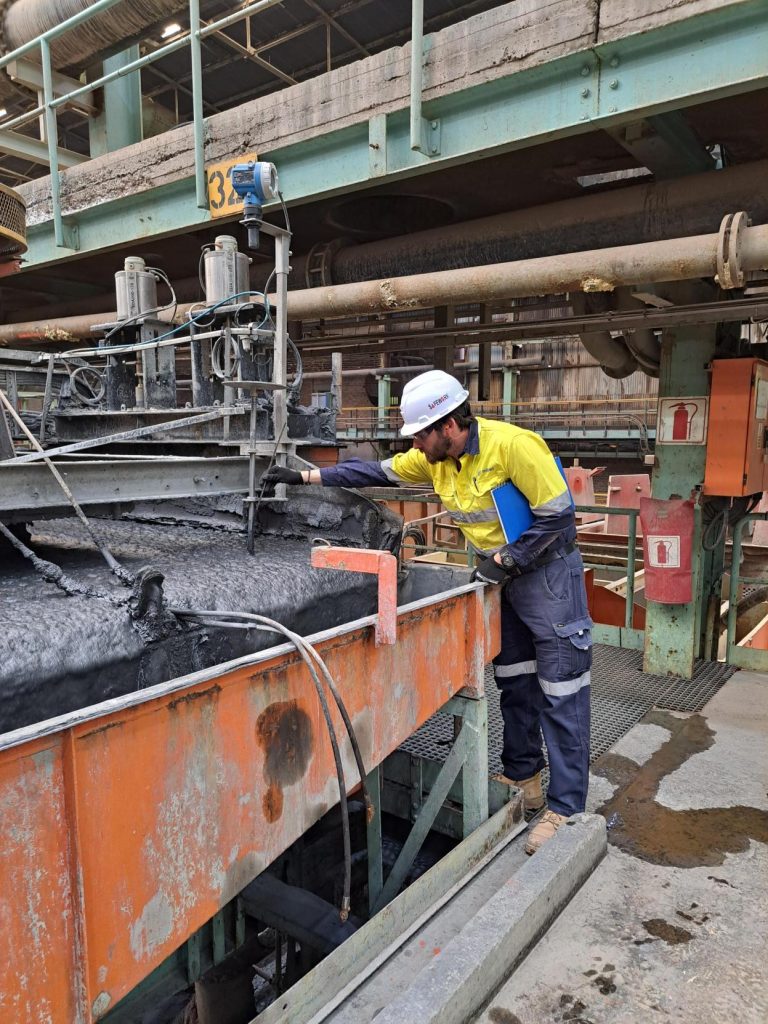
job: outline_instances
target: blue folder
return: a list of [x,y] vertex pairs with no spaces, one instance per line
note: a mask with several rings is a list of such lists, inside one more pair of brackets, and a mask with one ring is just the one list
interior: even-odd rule
[[[491,492],[507,543],[511,543],[518,539],[532,524],[535,518],[528,501],[524,495],[512,482],[508,481]],[[565,476],[560,459],[556,457],[555,461],[564,480]],[[575,505],[568,489],[572,509]]]

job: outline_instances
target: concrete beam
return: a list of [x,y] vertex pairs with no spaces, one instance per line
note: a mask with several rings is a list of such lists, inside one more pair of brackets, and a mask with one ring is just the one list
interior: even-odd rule
[[[424,97],[425,115],[440,121],[440,156],[428,157],[410,150],[408,119],[410,47],[395,48],[205,120],[207,163],[230,158],[232,153],[255,151],[278,164],[287,201],[299,202],[414,175],[576,133],[607,128],[696,103],[761,87],[768,78],[763,56],[768,44],[764,0],[729,0],[709,10],[693,2],[664,10],[664,25],[598,45],[597,5],[590,0],[517,0],[456,24],[427,38]],[[193,185],[193,130],[188,126],[123,150],[121,160],[100,158],[62,175],[61,203],[64,217],[76,216],[82,254],[126,245],[138,225],[144,236],[176,233],[208,222],[208,212],[196,209]],[[21,187],[28,206],[31,263],[37,264],[77,255],[52,244],[49,180],[41,179]],[[161,212],[161,190],[178,194],[172,216]]]
[[[625,37],[630,34],[646,32],[652,29],[662,28],[699,15],[718,11],[725,6],[722,0],[601,0],[597,40],[599,44],[612,42]],[[740,3],[744,4],[748,0],[737,0],[729,5],[735,8]]]
[[463,1024],[477,1012],[556,917],[601,861],[607,849],[605,820],[597,815],[578,815],[561,828],[553,839],[523,865],[509,881],[434,958],[413,984],[376,1015],[377,1024]]

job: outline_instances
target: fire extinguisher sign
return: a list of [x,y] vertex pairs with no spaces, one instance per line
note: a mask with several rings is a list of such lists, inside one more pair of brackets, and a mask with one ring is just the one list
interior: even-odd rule
[[704,445],[706,438],[709,402],[707,398],[701,397],[662,398],[659,403],[656,442],[662,444],[677,444]]
[[650,534],[647,538],[648,561],[651,568],[680,568],[681,564],[680,547],[680,537],[671,535],[656,535]]

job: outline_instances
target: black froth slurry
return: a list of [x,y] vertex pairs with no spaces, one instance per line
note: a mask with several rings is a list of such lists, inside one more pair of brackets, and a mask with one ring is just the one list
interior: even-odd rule
[[[280,643],[273,633],[191,626],[188,619],[167,639],[146,647],[132,625],[127,610],[100,599],[65,595],[39,578],[22,557],[3,551],[0,556],[0,734],[215,665]],[[173,607],[255,612],[275,619],[305,636],[376,611],[376,582],[374,576],[312,569],[309,540],[258,537],[254,556],[247,555],[243,535],[229,531],[144,522],[98,520],[98,531],[119,560],[133,571],[150,564],[164,574],[165,600]],[[61,567],[73,579],[96,590],[124,596],[129,592],[112,576],[79,522],[69,519],[33,523],[31,547]]]

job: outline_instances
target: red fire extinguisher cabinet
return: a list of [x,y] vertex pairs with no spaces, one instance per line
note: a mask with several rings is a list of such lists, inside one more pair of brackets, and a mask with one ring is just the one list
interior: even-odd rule
[[647,600],[668,604],[689,603],[692,599],[692,544],[694,529],[694,503],[690,500],[642,498],[640,502],[640,518],[643,530],[645,594]]

